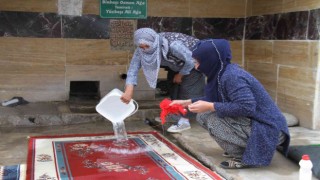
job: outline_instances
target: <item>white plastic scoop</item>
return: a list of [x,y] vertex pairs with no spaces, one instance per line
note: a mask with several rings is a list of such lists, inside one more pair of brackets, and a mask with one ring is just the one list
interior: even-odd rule
[[137,112],[138,108],[139,107],[137,102],[136,101],[132,99],[128,104],[122,102],[120,98],[122,97],[123,92],[118,89],[115,88],[102,98],[96,107],[96,111],[107,119],[111,121],[113,125],[113,127],[116,137],[118,141],[120,140],[127,139],[127,136],[124,124],[124,120],[128,117],[132,115]]

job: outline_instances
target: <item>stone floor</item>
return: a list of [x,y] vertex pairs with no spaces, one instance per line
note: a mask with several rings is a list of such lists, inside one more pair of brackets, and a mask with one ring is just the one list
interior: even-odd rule
[[[39,103],[35,104],[29,104],[25,106],[18,106],[13,108],[5,107],[0,107],[0,165],[7,165],[22,164],[26,162],[27,152],[27,144],[29,136],[48,135],[107,133],[113,132],[112,124],[98,114],[94,113],[85,114],[81,113],[72,113],[68,107],[64,104],[56,103]],[[271,165],[267,167],[259,168],[236,170],[226,170],[219,167],[218,164],[225,159],[222,155],[223,151],[204,129],[203,129],[194,121],[192,121],[192,128],[180,134],[170,134],[165,131],[170,124],[162,126],[151,120],[149,125],[145,123],[145,119],[149,118],[157,114],[158,110],[145,111],[144,113],[142,108],[135,116],[125,120],[125,125],[128,132],[143,131],[158,131],[174,143],[193,156],[206,166],[217,172],[227,179],[246,180],[257,179],[288,180],[298,180],[299,166],[277,152],[274,157]],[[320,131],[314,131],[300,127],[290,127],[290,133],[292,138],[291,145],[320,144]]]

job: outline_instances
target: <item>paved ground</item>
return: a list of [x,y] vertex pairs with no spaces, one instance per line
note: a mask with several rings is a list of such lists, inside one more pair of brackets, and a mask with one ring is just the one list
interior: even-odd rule
[[[44,135],[79,134],[113,132],[112,124],[96,113],[75,113],[71,112],[69,106],[63,103],[35,103],[12,108],[6,107],[0,107],[0,165],[7,165],[22,164],[26,162],[27,150],[27,136]],[[270,167],[236,170],[226,170],[219,167],[218,164],[225,159],[222,155],[223,151],[204,129],[201,128],[196,122],[192,121],[192,128],[180,134],[170,134],[165,131],[170,124],[162,126],[151,120],[151,126],[143,122],[147,118],[151,118],[159,112],[155,110],[145,111],[143,109],[131,118],[126,119],[126,129],[131,132],[138,131],[150,131],[157,130],[174,143],[179,144],[186,152],[191,154],[206,166],[219,173],[227,179],[246,180],[264,179],[281,180],[298,180],[299,166],[277,152],[274,157]],[[300,127],[291,127],[290,131],[292,138],[291,145],[320,144],[320,131],[314,131]]]

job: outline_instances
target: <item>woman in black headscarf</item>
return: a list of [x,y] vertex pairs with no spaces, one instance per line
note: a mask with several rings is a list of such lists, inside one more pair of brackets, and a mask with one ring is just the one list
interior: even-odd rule
[[237,65],[230,63],[231,57],[231,52],[229,42],[223,39],[210,39],[206,40],[202,40],[196,44],[192,55],[195,60],[195,68],[206,75],[207,79],[207,84],[205,88],[205,96],[203,97],[186,100],[176,100],[170,104],[181,104],[188,107],[191,112],[198,113],[197,117],[197,121],[205,128],[221,147],[225,151],[224,155],[233,158],[220,164],[221,167],[233,169],[263,166],[269,165],[277,148],[281,149],[285,155],[287,154],[290,138],[286,121],[280,110],[269,95],[260,82],[249,73]]

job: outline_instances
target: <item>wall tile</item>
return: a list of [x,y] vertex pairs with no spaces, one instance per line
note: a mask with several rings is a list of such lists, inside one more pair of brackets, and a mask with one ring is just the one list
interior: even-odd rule
[[279,71],[279,77],[277,95],[277,100],[280,107],[285,111],[293,114],[298,117],[300,121],[300,125],[304,127],[313,129],[314,120],[313,119],[313,113],[315,96],[316,78],[316,71],[308,68],[292,67],[280,66]]
[[307,68],[293,67],[280,66],[279,71],[279,75],[278,92],[286,95],[313,102],[315,97],[316,78],[316,74],[317,72],[318,71]]
[[247,62],[246,66],[246,70],[251,73],[254,77],[258,79],[267,91],[274,101],[276,101],[277,83],[277,65],[269,63],[253,62],[249,61],[251,62]]
[[211,38],[222,38],[230,40],[242,40],[243,38],[244,24],[244,18],[229,18],[231,19],[223,18],[194,18],[193,21],[193,29],[194,35],[200,39]]
[[243,63],[242,55],[243,53],[243,46],[242,41],[229,41],[231,47],[232,55],[232,62],[237,64],[243,67],[244,66]]
[[316,9],[320,8],[320,2],[317,0],[307,0],[303,1],[299,0],[252,0],[252,15],[261,15],[272,14],[289,12],[302,11]]
[[311,44],[309,41],[274,41],[274,63],[284,65],[313,68],[314,63],[314,56],[310,54]]
[[46,1],[40,0],[13,0],[15,1],[9,0],[1,0],[0,3],[0,11],[15,11],[34,12],[57,12],[58,8],[57,7],[57,0],[44,0]]
[[25,37],[44,37],[57,38],[61,38],[61,18],[57,14],[53,13],[44,13],[22,12],[18,12],[0,11],[0,36]]
[[320,41],[311,41],[309,42],[310,48],[309,56],[310,58],[311,64],[310,66],[314,68],[319,70],[320,64],[320,48],[319,50],[320,46]]
[[83,6],[82,13],[85,14],[93,14],[101,16],[100,15],[100,1],[94,0],[84,0],[83,2]]
[[190,17],[189,8],[189,1],[191,0],[173,0],[175,1],[169,0],[160,0],[162,1],[156,0],[149,0],[148,3],[148,16],[152,16],[161,17],[161,16],[166,17]]
[[256,62],[261,63],[272,63],[273,57],[273,41],[266,41],[258,40],[256,41],[245,41],[245,59],[246,63],[252,63]]
[[245,35],[245,39],[250,40],[269,40],[274,39],[275,33],[275,28],[273,23],[276,15],[265,15],[263,16],[258,16],[248,17],[246,20],[245,29],[246,27]]
[[320,1],[318,0],[303,0],[305,1],[297,0],[283,0],[283,7],[282,12],[286,12],[301,11],[309,10],[314,9],[320,8]]
[[252,12],[252,4],[254,0],[247,0],[246,7],[246,16],[244,17],[248,17],[253,15]]
[[32,68],[32,65],[65,65],[65,40],[61,39],[49,38],[15,38],[11,37],[7,38],[3,36],[0,40],[0,62],[8,63],[16,66],[23,65],[28,65]]
[[78,15],[77,17],[71,16],[63,16],[62,21],[62,29],[63,33],[62,37],[65,38],[69,38],[90,39],[109,39],[110,37],[110,19],[103,19],[96,15],[84,15],[80,17]]
[[282,40],[295,39],[306,40],[307,36],[307,31],[309,12],[307,11],[304,11],[300,12],[296,12],[279,14],[277,17],[276,24],[277,24],[275,34],[276,39],[284,39]]
[[280,13],[282,12],[282,6],[283,0],[253,0],[252,7],[252,15],[256,16],[259,15],[271,14]]
[[278,105],[282,111],[283,112],[284,112],[292,114],[298,118],[299,122],[299,126],[311,129],[315,129],[313,128],[313,124],[314,122],[312,121],[313,117],[313,110],[312,112],[313,106],[313,102],[300,99],[296,98],[295,97],[286,95],[287,94],[278,93],[277,95],[277,99]]
[[320,38],[320,9],[316,9],[318,10],[314,10],[310,11],[310,14],[308,28],[308,39],[313,40],[319,40]]
[[226,18],[230,17],[235,18],[233,17],[244,18],[245,16],[245,9],[246,1],[244,0],[230,0],[226,1],[212,0],[190,0],[190,16],[193,17],[222,17]]
[[125,81],[120,78],[120,74],[125,73],[126,71],[126,66],[121,66],[101,65],[70,65],[66,66],[66,93],[69,94],[70,88],[70,81],[99,81],[100,83],[100,91],[101,97],[102,97],[110,91],[115,88],[121,89],[122,91],[125,84]]
[[63,39],[41,38],[0,38],[0,55],[1,53],[0,62],[0,87],[1,91],[0,95],[0,99],[6,100],[15,96],[21,96],[30,101],[64,100],[65,96],[65,43]]
[[246,39],[253,40],[270,40],[274,39],[285,40],[294,40],[298,39],[302,40],[306,40],[307,36],[308,14],[307,10],[302,12],[298,12],[288,13],[269,15],[259,16],[255,16],[247,18],[246,25]]
[[25,90],[19,90],[1,91],[0,94],[0,100],[2,101],[12,99],[12,97],[22,97],[29,102],[48,102],[61,101],[65,101],[66,99],[66,97],[65,90],[57,91],[59,90],[53,89],[49,89],[49,88],[45,91],[42,90],[40,91],[35,90],[31,89]]
[[320,65],[320,41],[318,41],[317,44],[316,48],[314,48],[316,52],[318,52],[317,58],[314,59],[318,61],[316,61],[318,65],[317,71],[316,86],[316,94],[314,110],[313,114],[314,118],[314,128],[316,129],[320,129],[320,69],[319,71]]
[[128,51],[117,51],[111,50],[110,44],[110,40],[106,40],[78,39],[66,39],[66,58],[67,56],[66,63],[68,65],[127,65],[129,56]]
[[148,27],[153,29],[157,32],[178,32],[183,33],[188,35],[192,35],[192,19],[190,18],[185,18],[165,17],[148,17],[148,18],[144,20],[142,19],[138,20],[137,27],[138,28]]

